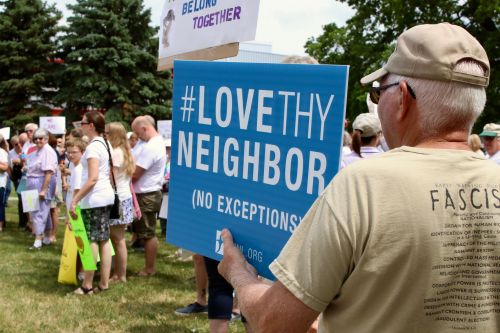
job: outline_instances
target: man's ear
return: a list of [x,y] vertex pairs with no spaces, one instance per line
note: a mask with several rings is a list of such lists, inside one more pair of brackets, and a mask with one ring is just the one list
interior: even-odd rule
[[400,94],[399,103],[398,116],[398,120],[402,120],[408,117],[411,104],[412,103],[414,102],[413,98],[410,93],[406,81],[403,80],[399,82],[399,88],[401,92]]

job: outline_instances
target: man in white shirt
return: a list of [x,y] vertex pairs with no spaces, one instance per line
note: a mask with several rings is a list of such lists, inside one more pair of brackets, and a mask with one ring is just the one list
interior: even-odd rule
[[132,178],[133,185],[142,214],[141,219],[133,222],[133,230],[137,235],[138,239],[144,240],[145,260],[145,268],[139,272],[139,276],[152,276],[155,272],[155,265],[158,243],[155,231],[156,227],[157,214],[159,213],[161,206],[162,195],[161,191],[162,187],[166,162],[166,157],[164,143],[162,136],[156,131],[154,122],[148,116],[139,116],[133,121],[132,126],[133,131],[143,143],[140,150],[136,151],[135,160],[136,168]]
[[500,165],[500,124],[491,123],[484,125],[483,132],[479,135],[482,139],[486,152],[488,153],[489,159],[495,162]]

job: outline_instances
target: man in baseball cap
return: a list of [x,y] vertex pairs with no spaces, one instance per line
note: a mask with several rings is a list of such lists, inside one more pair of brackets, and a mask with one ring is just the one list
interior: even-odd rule
[[371,100],[378,105],[378,112],[385,138],[392,150],[374,157],[357,162],[339,172],[310,209],[280,254],[270,266],[278,281],[269,287],[259,281],[256,273],[233,244],[231,232],[223,230],[224,256],[218,270],[236,288],[240,309],[254,332],[305,332],[320,312],[319,332],[497,332],[500,325],[500,313],[492,300],[497,299],[500,280],[497,267],[500,250],[497,241],[485,238],[498,233],[493,226],[500,224],[500,174],[498,166],[471,151],[467,144],[467,138],[475,121],[484,108],[490,70],[488,58],[481,44],[463,28],[446,23],[416,26],[402,33],[398,39],[396,48],[385,65],[361,80],[364,85],[378,80],[381,86],[371,88]]
[[489,123],[484,126],[483,131],[480,135],[481,139],[482,137],[484,147],[490,159],[494,161],[498,164],[500,164],[500,124],[493,123]]

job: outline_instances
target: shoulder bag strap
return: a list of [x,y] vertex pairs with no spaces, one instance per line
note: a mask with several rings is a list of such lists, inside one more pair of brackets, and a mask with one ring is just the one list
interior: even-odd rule
[[114,189],[115,194],[117,194],[116,181],[114,176],[113,167],[112,157],[111,155],[109,146],[107,140],[103,138],[104,142],[104,143],[98,140],[94,140],[97,142],[99,142],[105,146],[108,153],[109,158],[110,170],[112,177],[113,181]]

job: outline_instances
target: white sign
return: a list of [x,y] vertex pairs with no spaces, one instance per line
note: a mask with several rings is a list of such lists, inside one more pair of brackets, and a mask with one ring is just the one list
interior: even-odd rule
[[172,136],[172,120],[159,120],[161,121],[157,121],[157,129],[159,134],[162,135],[163,138],[165,142],[170,141]]
[[[194,59],[188,54],[194,51],[208,49],[213,47],[255,39],[259,6],[259,0],[244,1],[238,0],[187,0],[181,1],[165,0],[160,21],[159,55],[160,59],[176,57],[176,59]],[[209,52],[206,56],[214,56],[206,60],[217,59],[221,57],[217,52]]]
[[57,135],[66,133],[66,118],[64,117],[40,117],[40,128],[46,129],[48,131],[52,134]]
[[168,193],[163,193],[162,200],[162,202],[159,214],[159,218],[166,219],[167,219],[168,213]]
[[40,207],[39,204],[39,194],[37,190],[29,190],[21,192],[23,210],[25,213],[30,212],[38,211]]
[[5,127],[0,129],[0,133],[3,137],[5,140],[9,140],[10,138],[10,127]]

